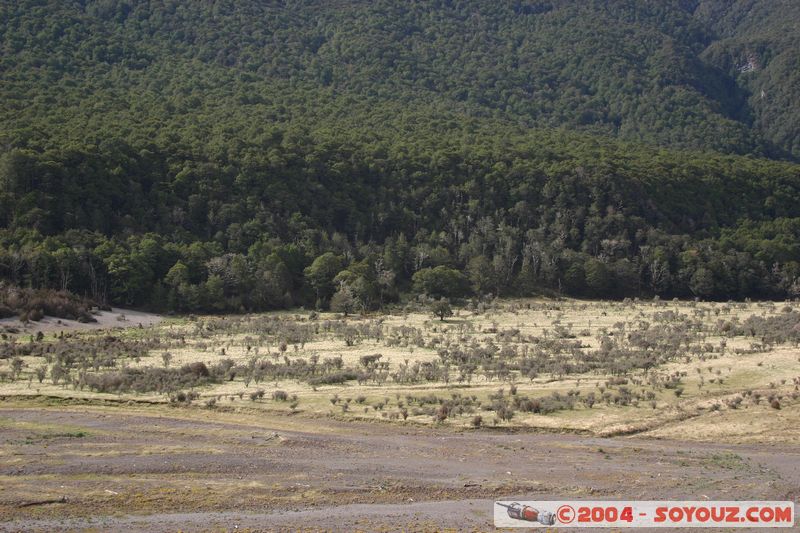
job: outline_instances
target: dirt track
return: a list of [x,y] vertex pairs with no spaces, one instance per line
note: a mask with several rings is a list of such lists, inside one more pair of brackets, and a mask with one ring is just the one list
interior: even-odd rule
[[[321,528],[359,530],[492,530],[492,501],[496,499],[785,499],[797,501],[800,496],[800,446],[729,446],[630,438],[602,439],[582,436],[447,430],[384,424],[363,424],[275,415],[213,412],[199,409],[0,406],[0,531],[77,529],[171,531]],[[66,496],[66,503],[18,506]]]

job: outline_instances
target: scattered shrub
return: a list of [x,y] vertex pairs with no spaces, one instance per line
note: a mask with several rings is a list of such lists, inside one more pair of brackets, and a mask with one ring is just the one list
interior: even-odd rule
[[277,390],[272,393],[272,399],[275,401],[287,401],[288,399],[288,395],[285,391],[281,390]]

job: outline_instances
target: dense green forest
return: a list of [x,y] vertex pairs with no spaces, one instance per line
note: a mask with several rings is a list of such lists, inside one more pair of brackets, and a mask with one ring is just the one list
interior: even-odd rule
[[583,297],[664,296],[714,298],[779,298],[800,296],[800,201],[800,4],[791,0],[553,1],[480,2],[476,1],[226,1],[26,0],[0,3],[0,278],[15,287],[67,290],[103,302],[176,311],[232,311],[327,305],[346,312],[378,307],[410,292],[452,298],[487,295],[564,294]]

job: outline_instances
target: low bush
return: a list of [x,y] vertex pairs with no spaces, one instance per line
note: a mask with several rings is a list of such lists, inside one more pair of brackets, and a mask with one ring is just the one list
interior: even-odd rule
[[0,282],[0,318],[7,318],[13,316],[19,316],[21,320],[40,321],[45,315],[83,322],[96,322],[89,310],[98,304],[93,301],[80,297],[66,291],[58,291],[50,289],[39,289],[21,288],[6,284]]
[[286,392],[282,390],[277,390],[272,393],[272,399],[276,401],[287,401],[289,396],[288,396],[287,392]]
[[344,371],[336,372],[312,378],[308,380],[308,383],[313,386],[324,385],[341,384],[349,381],[358,379],[359,374],[354,371],[348,371]]

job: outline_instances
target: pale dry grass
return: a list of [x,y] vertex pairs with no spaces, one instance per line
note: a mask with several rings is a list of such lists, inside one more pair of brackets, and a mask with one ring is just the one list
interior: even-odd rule
[[[800,349],[789,344],[760,349],[758,339],[707,334],[699,341],[712,347],[711,353],[691,353],[649,371],[659,375],[683,374],[680,398],[672,390],[649,387],[645,371],[632,372],[630,390],[653,393],[653,401],[621,406],[598,401],[592,409],[578,402],[574,408],[546,415],[517,413],[510,422],[497,421],[495,413],[486,409],[489,396],[502,388],[507,394],[513,380],[518,394],[534,398],[576,390],[583,396],[606,389],[607,374],[540,375],[533,379],[517,376],[503,382],[476,374],[470,383],[431,383],[397,384],[389,380],[381,385],[349,383],[314,387],[294,380],[251,382],[247,387],[241,378],[202,388],[199,403],[216,396],[217,407],[235,411],[261,409],[289,412],[289,402],[270,401],[270,393],[279,389],[299,398],[298,412],[305,415],[401,421],[398,416],[407,396],[433,394],[445,399],[454,394],[477,397],[484,405],[473,413],[482,415],[483,423],[608,434],[641,433],[654,436],[684,436],[690,438],[757,440],[764,431],[777,440],[797,440],[798,402],[791,397],[795,387],[792,380],[800,375]],[[129,335],[160,335],[172,340],[169,348],[153,350],[149,357],[123,363],[130,366],[161,367],[163,351],[170,351],[172,367],[199,361],[212,365],[228,358],[243,366],[254,357],[273,361],[341,357],[345,366],[357,367],[362,356],[379,354],[393,372],[402,365],[437,361],[439,347],[495,344],[523,348],[521,337],[551,338],[566,334],[580,342],[583,350],[597,350],[603,334],[625,335],[641,322],[658,323],[658,316],[670,311],[679,320],[693,320],[705,327],[722,320],[743,320],[751,316],[774,316],[783,312],[784,303],[710,303],[661,301],[593,302],[570,300],[525,299],[494,302],[482,310],[456,309],[456,315],[443,323],[423,311],[396,311],[379,315],[342,317],[326,312],[312,319],[310,312],[287,312],[238,318],[238,327],[248,331],[208,330],[215,317],[200,317],[190,320],[171,320],[150,328],[129,330]],[[356,327],[369,326],[380,330],[381,338],[364,338],[348,344],[340,331],[319,331],[303,342],[281,344],[279,337],[247,330],[249,324],[257,324],[265,315],[307,327],[329,323]],[[0,394],[167,401],[163,394],[102,394],[23,379],[12,383],[0,383]],[[751,391],[780,396],[783,409],[771,409],[765,399],[758,405],[745,401],[739,409],[726,409],[724,401]],[[434,423],[430,415],[408,413],[407,422],[426,424]],[[468,426],[473,415],[447,420],[448,424]],[[265,391],[265,400],[251,401],[248,394],[261,388]],[[29,373],[40,362],[33,358],[25,358]],[[518,330],[518,335],[501,338],[503,331]],[[8,370],[9,361],[0,361],[0,371]],[[377,403],[386,403],[381,410],[373,408]],[[340,407],[350,399],[346,413]],[[334,406],[330,399],[335,397],[341,398]]]

